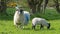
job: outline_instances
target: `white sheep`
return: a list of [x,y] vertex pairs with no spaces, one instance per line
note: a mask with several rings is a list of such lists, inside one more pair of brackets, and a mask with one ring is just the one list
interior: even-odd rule
[[41,18],[36,18],[38,17],[32,19],[32,29],[35,29],[35,26],[38,24],[41,26],[40,29],[44,27],[45,25],[49,30],[50,26],[50,22],[49,24],[45,19]]
[[19,25],[22,29],[23,27],[23,26],[28,24],[29,22],[30,16],[29,12],[25,11],[21,9],[17,9],[14,16],[14,25],[18,27]]
[[20,14],[20,11],[16,11],[14,17],[14,25],[18,27],[18,25],[21,25],[19,24],[24,23],[24,14]]

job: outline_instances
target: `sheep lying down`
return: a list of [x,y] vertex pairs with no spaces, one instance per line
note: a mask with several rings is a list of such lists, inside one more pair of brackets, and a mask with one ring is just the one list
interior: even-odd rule
[[32,29],[35,29],[35,26],[39,24],[40,25],[40,29],[44,27],[45,25],[49,30],[50,26],[50,23],[47,23],[49,22],[42,18],[33,18],[32,21]]

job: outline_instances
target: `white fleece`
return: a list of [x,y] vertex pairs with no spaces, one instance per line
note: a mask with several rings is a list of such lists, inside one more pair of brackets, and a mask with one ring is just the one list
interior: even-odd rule
[[48,23],[45,19],[41,18],[33,18],[32,21],[32,25],[34,25],[34,26],[38,24],[40,25],[41,24],[44,26],[48,26],[48,24],[46,23]]

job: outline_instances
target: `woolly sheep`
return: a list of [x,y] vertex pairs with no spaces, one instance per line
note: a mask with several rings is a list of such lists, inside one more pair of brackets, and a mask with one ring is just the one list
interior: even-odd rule
[[18,24],[19,25],[22,23],[24,23],[24,14],[22,12],[18,11],[16,11],[14,17],[14,26],[15,24],[18,28]]
[[25,20],[25,24],[26,26],[29,22],[30,18],[30,13],[27,11],[23,11],[24,13]]
[[45,25],[49,30],[50,26],[50,22],[49,24],[45,19],[41,18],[38,18],[36,17],[32,19],[32,29],[35,29],[35,27],[38,23],[40,26],[41,24],[40,29],[44,27]]
[[22,29],[23,27],[23,26],[28,24],[30,17],[30,16],[29,12],[25,11],[24,12],[21,8],[20,10],[18,9],[17,9],[14,16],[14,25],[18,27],[18,24]]

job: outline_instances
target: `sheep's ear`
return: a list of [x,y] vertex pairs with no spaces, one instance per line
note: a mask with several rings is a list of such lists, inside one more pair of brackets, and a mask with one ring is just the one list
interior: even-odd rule
[[20,8],[16,7],[14,8],[18,9]]

